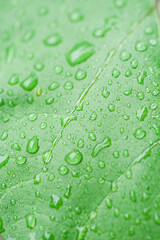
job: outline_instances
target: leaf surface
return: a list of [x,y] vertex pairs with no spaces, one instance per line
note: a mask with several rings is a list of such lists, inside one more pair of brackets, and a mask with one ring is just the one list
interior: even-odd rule
[[160,235],[160,191],[159,178],[160,170],[159,166],[160,156],[160,114],[159,79],[160,75],[159,44],[159,1],[145,0],[119,0],[109,1],[59,0],[35,1],[18,0],[4,1],[0,0],[0,129],[0,233],[2,239],[31,240],[41,239],[46,240],[105,240],[129,240],[158,240]]

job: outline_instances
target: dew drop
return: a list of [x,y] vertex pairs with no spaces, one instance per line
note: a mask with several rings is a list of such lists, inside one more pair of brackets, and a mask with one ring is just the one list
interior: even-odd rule
[[82,69],[78,69],[76,73],[75,74],[75,79],[78,80],[82,80],[86,78],[87,74],[87,72],[86,71]]
[[0,155],[0,168],[4,166],[8,163],[9,157],[7,154],[5,155]]
[[139,42],[136,43],[135,50],[139,52],[143,52],[147,50],[147,45],[144,43],[139,41]]
[[55,89],[59,88],[60,84],[54,81],[48,86],[48,89],[51,91],[57,90]]
[[136,114],[137,118],[141,121],[145,121],[143,120],[147,117],[148,111],[147,107],[143,106],[139,108]]
[[31,229],[33,229],[35,227],[36,223],[36,218],[34,214],[28,214],[30,215],[26,215],[25,220],[26,218],[27,227]]
[[42,156],[42,157],[44,164],[48,164],[51,160],[51,155],[52,157],[51,151],[47,150],[49,151],[45,151]]
[[29,91],[33,90],[37,85],[38,83],[38,79],[36,74],[35,73],[31,73],[28,77],[21,82],[20,85],[24,90]]
[[78,164],[82,161],[83,157],[82,153],[77,149],[74,148],[74,149],[65,156],[65,160],[68,164],[73,165],[74,165]]
[[51,195],[50,207],[52,208],[59,209],[63,204],[62,198],[54,194]]
[[45,38],[46,39],[42,42],[47,46],[51,46],[49,47],[54,46],[55,46],[61,43],[62,41],[62,36],[61,38],[60,34],[56,33],[54,33],[52,34]]
[[104,138],[104,140],[100,143],[98,143],[93,149],[92,153],[92,157],[96,157],[100,151],[104,148],[109,147],[111,144],[111,139],[108,137]]
[[68,63],[72,66],[74,66],[81,63],[85,61],[92,56],[95,52],[94,45],[86,41],[85,41],[83,42],[82,42],[78,44],[77,44],[68,52],[66,56]]
[[16,157],[15,160],[17,164],[22,165],[27,162],[27,158],[23,156],[18,156],[20,157]]
[[142,127],[139,128],[138,127],[134,133],[135,138],[140,140],[141,139],[145,137],[146,136],[146,132],[142,129]]
[[68,16],[70,21],[74,23],[78,22],[84,19],[84,17],[80,10],[78,9],[73,10],[70,14],[69,12]]
[[39,140],[36,135],[34,136],[32,136],[34,137],[30,139],[27,144],[27,149],[26,147],[27,152],[33,154],[37,152],[39,148],[38,142]]
[[58,170],[59,174],[62,175],[66,175],[69,171],[69,169],[65,166],[63,165],[59,167]]
[[19,82],[19,78],[18,74],[13,74],[8,81],[8,84],[11,85],[15,85]]
[[129,52],[124,50],[124,51],[121,52],[119,58],[120,56],[120,60],[125,61],[129,60],[131,57],[132,56],[130,52],[129,54]]

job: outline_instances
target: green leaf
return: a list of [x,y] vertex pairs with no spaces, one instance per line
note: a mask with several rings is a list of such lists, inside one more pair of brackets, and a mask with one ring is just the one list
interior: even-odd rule
[[111,1],[101,0],[97,1],[81,0],[38,0],[16,0],[4,1],[0,0],[0,7],[0,229],[1,239],[32,240],[115,240],[158,240],[160,235],[160,186],[159,182],[160,168],[160,93],[160,59],[159,26],[160,20],[159,1],[147,0],[115,0]]

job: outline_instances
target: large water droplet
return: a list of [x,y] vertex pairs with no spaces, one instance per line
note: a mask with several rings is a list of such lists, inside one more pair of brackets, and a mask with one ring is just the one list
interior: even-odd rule
[[140,121],[144,121],[145,117],[147,117],[148,111],[148,109],[144,106],[143,106],[139,108],[137,112],[137,117]]
[[78,44],[77,44],[68,52],[66,56],[67,58],[68,63],[72,66],[74,66],[81,63],[85,61],[92,56],[95,52],[94,45],[86,41],[82,42]]
[[24,164],[27,160],[28,159],[24,156],[20,156],[15,158],[16,163],[20,165]]
[[31,73],[28,77],[21,82],[20,85],[24,90],[29,91],[30,91],[35,88],[38,83],[38,79],[36,74],[35,73]]
[[111,144],[111,139],[108,137],[104,138],[104,140],[100,143],[98,143],[94,148],[92,152],[92,157],[96,157],[100,151],[101,150],[104,148],[109,147]]
[[34,214],[30,214],[25,217],[26,219],[27,227],[31,229],[33,229],[35,227],[36,223],[36,218]]
[[59,209],[63,204],[62,198],[54,194],[51,195],[50,207],[57,209]]
[[8,163],[9,157],[7,154],[2,156],[0,154],[0,168],[4,166]]
[[142,128],[141,126],[139,129],[138,127],[134,133],[134,135],[136,139],[141,139],[145,137],[146,133]]
[[27,152],[33,154],[37,152],[39,148],[38,141],[40,140],[36,137],[38,136],[32,136],[34,137],[30,139],[27,144]]
[[73,149],[72,151],[65,156],[65,161],[69,164],[74,165],[78,164],[82,161],[83,157],[82,153],[77,149]]

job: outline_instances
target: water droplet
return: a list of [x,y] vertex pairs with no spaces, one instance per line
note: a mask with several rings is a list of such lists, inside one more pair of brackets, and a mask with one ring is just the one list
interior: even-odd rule
[[139,41],[139,42],[136,43],[135,50],[139,52],[143,52],[147,50],[147,45],[144,43]]
[[34,37],[35,31],[31,29],[32,30],[27,30],[24,34],[22,38],[22,42],[27,43],[28,42]]
[[160,217],[157,212],[155,212],[154,217],[154,222],[159,225],[160,225]]
[[81,63],[85,61],[89,58],[95,53],[94,46],[94,45],[86,41],[85,41],[83,42],[82,42],[78,44],[77,44],[68,52],[66,56],[67,58],[68,63],[72,66],[74,66]]
[[17,143],[15,143],[11,145],[11,148],[18,151],[21,151],[21,148],[19,144]]
[[61,74],[63,71],[63,67],[58,65],[54,67],[54,69],[56,73],[57,74]]
[[1,154],[0,157],[0,168],[4,166],[8,163],[9,157],[7,154],[2,156]]
[[104,148],[109,147],[111,144],[111,139],[108,137],[104,138],[104,140],[100,143],[98,143],[93,149],[92,153],[92,157],[96,157],[100,151]]
[[57,196],[58,195],[52,194],[51,196],[50,207],[52,208],[59,209],[63,204],[62,198]]
[[99,161],[98,164],[99,168],[104,168],[105,166],[105,162],[103,161]]
[[62,36],[61,38],[60,34],[56,33],[54,33],[50,35],[46,38],[45,39],[43,42],[46,46],[55,46],[61,43],[62,41]]
[[131,201],[136,202],[137,200],[135,191],[131,191],[130,193],[130,197]]
[[34,69],[38,71],[42,71],[44,68],[45,67],[43,63],[39,62],[34,65]]
[[106,33],[112,28],[110,27],[102,26],[104,27],[101,27],[94,29],[92,35],[97,38],[100,38],[105,37]]
[[74,148],[74,149],[65,156],[65,160],[68,164],[73,165],[74,165],[78,164],[82,161],[83,157],[82,153],[77,149]]
[[8,81],[8,84],[11,85],[15,85],[19,82],[19,78],[18,74],[13,74]]
[[28,77],[21,82],[20,85],[24,90],[29,91],[33,90],[36,86],[38,83],[38,79],[36,74],[35,73],[31,73]]
[[110,94],[110,92],[106,89],[108,88],[104,86],[102,90],[102,95],[104,98],[108,98]]
[[138,95],[136,95],[139,100],[143,100],[144,98],[144,93],[141,91],[136,94]]
[[135,138],[137,139],[141,139],[145,137],[146,136],[146,132],[142,129],[142,127],[139,128],[138,127],[134,133]]
[[84,147],[84,140],[83,139],[79,139],[77,143],[77,147],[82,148]]
[[37,119],[38,115],[34,113],[32,113],[28,115],[28,119],[33,122],[34,121]]
[[43,239],[44,240],[54,240],[55,239],[53,234],[48,232],[49,231],[45,231],[42,237]]
[[116,78],[118,78],[120,75],[120,71],[118,69],[114,68],[112,71],[112,76]]
[[51,83],[48,87],[49,90],[52,91],[58,88],[59,88],[60,84],[54,81],[54,82]]
[[75,23],[80,21],[84,19],[84,17],[80,10],[78,9],[73,10],[70,14],[69,12],[68,16],[70,21]]
[[34,184],[38,184],[41,183],[41,172],[40,174],[34,175],[34,176],[33,180]]
[[20,157],[16,157],[15,160],[17,164],[21,165],[25,163],[26,163],[27,159],[27,158],[23,156],[18,156]]
[[126,174],[126,178],[129,179],[133,178],[132,177],[132,171],[133,170],[129,169]]
[[1,96],[0,98],[0,107],[4,105],[5,103],[3,98]]
[[0,140],[3,141],[7,139],[8,137],[8,131],[3,131],[1,135]]
[[54,103],[54,97],[50,97],[46,99],[45,98],[45,103],[48,105],[52,105],[50,104]]
[[69,170],[66,166],[62,165],[64,166],[60,166],[58,169],[59,174],[62,175],[66,175],[69,171]]
[[5,231],[5,229],[3,227],[3,221],[1,217],[0,218],[0,233],[6,232]]
[[88,139],[90,139],[92,141],[96,141],[96,137],[95,133],[91,132],[88,134]]
[[143,120],[147,117],[148,111],[147,107],[143,106],[139,108],[136,114],[137,118],[141,121],[145,121]]
[[131,52],[130,54],[129,52],[124,50],[124,52],[123,50],[120,54],[120,58],[122,61],[126,61],[130,59],[132,55],[131,56]]
[[90,118],[88,119],[93,121],[97,119],[97,115],[96,112],[93,112],[90,117]]
[[140,71],[138,76],[137,79],[138,83],[140,84],[144,84],[144,80],[147,76],[147,72],[145,71]]
[[64,194],[65,199],[66,198],[69,198],[71,195],[71,191],[72,187],[69,183]]
[[87,74],[87,72],[86,71],[82,69],[78,69],[76,73],[75,74],[75,79],[78,80],[82,80],[86,78]]
[[113,104],[109,104],[108,106],[108,110],[111,112],[115,111],[115,105]]
[[30,139],[27,144],[27,149],[26,149],[28,153],[29,153],[33,154],[37,152],[39,148],[38,142],[39,140],[36,135],[34,136],[32,136],[34,137]]
[[106,199],[105,202],[106,206],[110,209],[112,208],[112,200],[110,199]]
[[51,160],[52,154],[50,150],[49,150],[45,152],[44,152],[42,156],[42,157],[44,164],[48,164]]
[[30,215],[26,215],[25,219],[26,218],[27,227],[31,229],[33,229],[35,227],[36,223],[36,218],[34,214],[28,214]]
[[133,69],[136,69],[138,66],[138,60],[134,58],[134,59],[131,60],[130,64]]
[[72,81],[69,81],[65,82],[64,86],[63,84],[64,89],[68,90],[72,90],[74,87],[74,85]]

